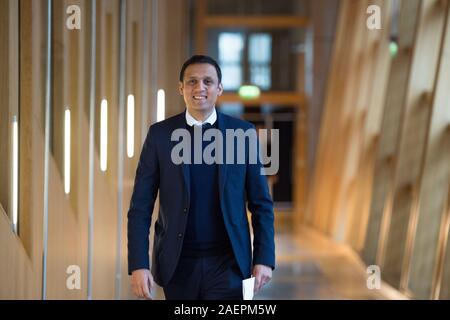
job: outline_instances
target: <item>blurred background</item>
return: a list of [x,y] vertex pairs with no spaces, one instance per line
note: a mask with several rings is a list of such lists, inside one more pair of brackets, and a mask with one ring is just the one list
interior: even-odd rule
[[[127,273],[126,218],[139,156],[149,125],[185,110],[184,102],[178,92],[178,77],[182,63],[193,54],[210,54],[222,66],[224,91],[216,107],[223,112],[252,122],[260,129],[279,129],[280,170],[268,179],[274,201],[277,265],[271,282],[254,298],[263,299],[450,299],[450,289],[450,105],[450,1],[444,0],[70,0],[0,0],[0,168],[0,299],[133,299]],[[159,287],[154,296],[165,299]],[[155,204],[153,223],[159,209]]]

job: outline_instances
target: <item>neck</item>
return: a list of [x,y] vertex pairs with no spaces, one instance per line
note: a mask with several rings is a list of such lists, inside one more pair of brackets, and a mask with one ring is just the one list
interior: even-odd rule
[[204,112],[193,110],[188,110],[192,117],[198,121],[202,122],[206,120],[213,112],[214,110],[214,106],[213,108],[209,110],[205,110]]

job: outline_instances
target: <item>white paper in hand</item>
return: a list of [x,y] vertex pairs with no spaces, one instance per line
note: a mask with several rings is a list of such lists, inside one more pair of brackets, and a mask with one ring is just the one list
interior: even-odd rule
[[254,292],[255,277],[252,276],[251,278],[245,279],[242,281],[243,295],[243,300],[253,300]]

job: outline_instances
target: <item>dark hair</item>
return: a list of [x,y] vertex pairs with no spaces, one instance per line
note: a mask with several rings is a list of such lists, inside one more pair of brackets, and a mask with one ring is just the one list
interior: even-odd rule
[[179,77],[180,82],[183,82],[184,76],[185,71],[188,66],[193,64],[206,63],[211,65],[215,67],[218,76],[219,84],[220,84],[222,79],[222,75],[220,67],[216,61],[212,58],[208,56],[202,55],[194,55],[184,62],[180,72],[180,79]]

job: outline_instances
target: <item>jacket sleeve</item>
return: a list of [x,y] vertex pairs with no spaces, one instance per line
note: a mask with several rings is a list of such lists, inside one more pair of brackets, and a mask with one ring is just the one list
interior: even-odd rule
[[[246,189],[248,208],[251,213],[251,221],[254,235],[253,246],[253,265],[260,264],[275,268],[275,254],[274,231],[274,221],[273,202],[270,195],[266,176],[260,172],[263,167],[259,158],[259,143],[257,143],[257,148],[256,163],[251,163],[251,161],[247,162],[246,185]],[[250,130],[255,130],[254,125]]]
[[127,226],[128,236],[128,273],[131,274],[133,270],[142,269],[149,269],[149,231],[151,224],[151,219],[155,201],[159,186],[159,166],[156,146],[155,127],[151,125],[142,149],[136,173],[133,192],[128,213],[128,222]]

